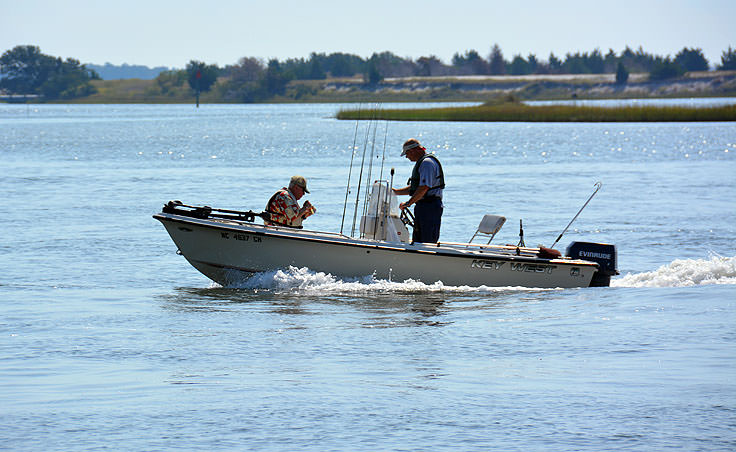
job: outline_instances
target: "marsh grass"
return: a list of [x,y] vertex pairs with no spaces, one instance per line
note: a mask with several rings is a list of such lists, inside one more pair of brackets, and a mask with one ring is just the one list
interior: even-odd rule
[[[531,106],[516,102],[505,102],[501,103],[487,103],[479,106],[418,109],[377,110],[375,119],[403,121],[467,121],[490,122],[689,122],[712,121],[736,121],[736,105],[697,108],[674,106],[637,106],[603,107],[560,105]],[[341,110],[337,115],[337,119],[360,119],[366,115],[366,111],[350,110]]]
[[[195,103],[195,96],[186,85],[163,93],[157,87],[155,80],[128,79],[120,80],[97,80],[92,82],[96,92],[89,96],[68,100],[64,103],[180,103]],[[217,98],[214,92],[202,93],[200,99],[202,103],[216,102]]]

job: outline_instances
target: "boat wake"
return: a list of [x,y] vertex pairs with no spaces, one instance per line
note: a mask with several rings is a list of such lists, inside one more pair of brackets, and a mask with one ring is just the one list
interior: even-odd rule
[[[340,278],[327,273],[314,271],[304,267],[300,268],[291,266],[287,269],[265,272],[260,272],[246,278],[234,279],[225,287],[237,289],[254,289],[323,294],[371,293],[492,293],[516,291],[562,290],[520,287],[452,286],[439,282],[428,284],[411,279],[399,282],[367,276],[356,278]],[[709,259],[678,259],[653,271],[625,275],[611,280],[611,287],[684,287],[713,284],[736,284],[736,257],[724,257],[713,253]],[[214,282],[215,287],[221,287]]]
[[340,278],[324,272],[316,272],[309,269],[290,266],[288,269],[257,273],[246,279],[229,284],[227,288],[248,289],[264,289],[280,291],[295,291],[307,293],[380,293],[386,292],[395,293],[468,293],[552,290],[557,289],[533,289],[522,287],[453,286],[445,285],[441,282],[427,284],[411,279],[399,282],[382,279],[377,279],[372,276],[366,276],[358,278]]
[[684,287],[713,284],[736,284],[736,257],[724,257],[713,253],[709,259],[678,259],[653,271],[626,275],[622,277],[611,279],[611,287]]

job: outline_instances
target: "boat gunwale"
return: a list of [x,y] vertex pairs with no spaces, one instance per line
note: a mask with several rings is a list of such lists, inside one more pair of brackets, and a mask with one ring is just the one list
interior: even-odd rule
[[277,227],[260,225],[253,223],[235,220],[203,219],[161,212],[153,215],[153,218],[163,222],[164,220],[214,229],[225,229],[243,232],[243,228],[250,228],[269,229],[258,231],[247,230],[247,233],[284,239],[324,243],[343,246],[377,249],[389,251],[429,254],[451,257],[509,261],[540,262],[574,266],[586,266],[599,267],[596,262],[574,259],[568,257],[548,259],[539,257],[496,253],[485,250],[475,250],[458,248],[468,244],[458,244],[448,245],[441,242],[434,244],[397,244],[386,242],[371,241],[366,239],[356,239],[343,234],[326,231],[297,230],[292,231]]

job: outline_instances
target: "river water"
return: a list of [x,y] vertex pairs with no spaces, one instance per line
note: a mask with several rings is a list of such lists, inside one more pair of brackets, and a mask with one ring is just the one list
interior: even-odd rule
[[[0,449],[15,450],[576,450],[736,450],[736,125],[732,123],[592,124],[462,123],[379,122],[374,139],[368,124],[333,120],[341,105],[128,105],[0,105],[2,223],[0,297]],[[272,193],[296,173],[306,176],[317,213],[307,221],[309,229],[340,231],[353,143],[358,147],[351,175],[355,182],[368,140],[364,176],[388,178],[389,167],[396,168],[395,186],[404,184],[412,164],[399,156],[402,141],[416,136],[443,161],[447,183],[441,239],[467,242],[484,213],[503,214],[509,219],[493,243],[518,243],[518,221],[523,218],[526,243],[550,245],[590,195],[598,180],[603,187],[562,239],[562,250],[572,239],[616,243],[621,274],[609,288],[550,290],[429,285],[416,281],[382,281],[365,274],[347,281],[301,267],[263,274],[237,288],[218,287],[187,264],[153,215],[170,199],[225,208],[261,210]],[[352,226],[352,206],[344,223],[348,233]]]

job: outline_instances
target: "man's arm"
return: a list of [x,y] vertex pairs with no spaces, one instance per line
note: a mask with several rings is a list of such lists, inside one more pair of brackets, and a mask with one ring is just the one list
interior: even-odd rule
[[425,185],[420,185],[416,191],[407,202],[399,204],[400,209],[404,209],[411,206],[413,204],[422,199],[429,189],[429,187]]
[[400,196],[401,195],[408,195],[411,187],[407,186],[406,187],[398,189],[396,188],[392,189],[395,194]]

